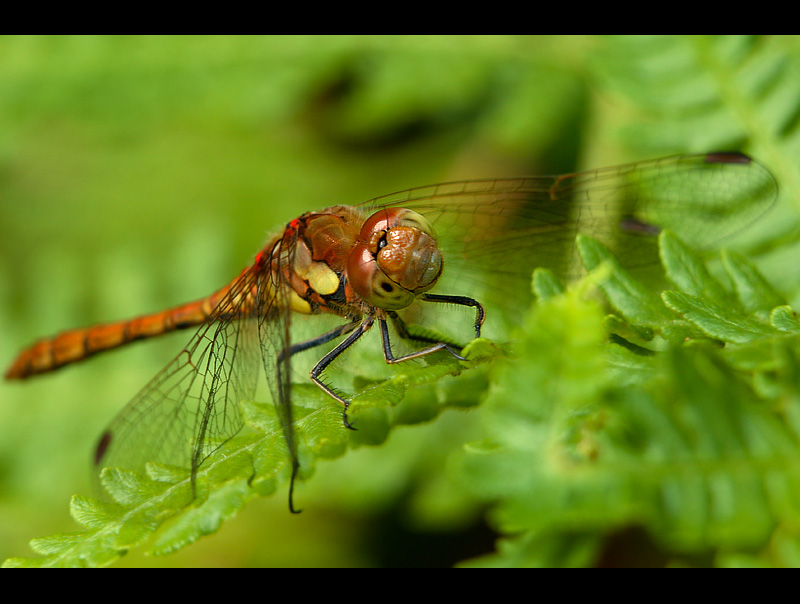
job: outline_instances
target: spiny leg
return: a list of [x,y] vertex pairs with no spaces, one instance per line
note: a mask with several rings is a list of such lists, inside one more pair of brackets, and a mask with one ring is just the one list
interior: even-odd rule
[[287,350],[282,351],[278,356],[278,362],[281,362],[285,358],[326,343],[341,336],[351,332],[362,321],[359,319],[337,327],[317,337],[301,342],[294,344]]
[[424,301],[440,303],[447,303],[472,307],[476,308],[476,320],[474,325],[476,334],[476,337],[480,337],[480,330],[485,318],[485,311],[482,305],[475,299],[464,296],[460,296],[433,294],[424,293],[419,298]]
[[380,318],[379,323],[382,339],[384,356],[387,363],[393,364],[428,355],[439,350],[445,349],[449,352],[456,358],[460,360],[466,360],[456,350],[451,344],[422,336],[411,334],[408,329],[404,321],[395,312],[391,311],[387,313],[401,338],[429,343],[433,345],[396,358],[391,349],[390,337],[386,320]]
[[[343,419],[346,428],[355,430],[348,421],[347,414],[350,402],[320,380],[320,376],[332,362],[372,327],[375,317],[374,313],[367,315],[356,329],[357,320],[307,342],[297,344],[290,349],[290,355],[324,343],[355,329],[350,335],[322,358],[312,370],[310,375],[313,382],[325,392],[338,401],[344,406]],[[386,319],[379,319],[385,359],[389,363],[396,363],[427,355],[444,348],[459,360],[465,360],[451,344],[411,334],[402,320],[393,310],[388,313],[402,337],[409,339],[431,343],[431,346],[400,357],[395,357],[391,349]],[[430,302],[456,304],[476,308],[476,320],[474,325],[477,337],[480,337],[480,329],[485,317],[485,311],[480,303],[470,297],[430,294],[423,294],[419,299]]]
[[[280,352],[277,359],[276,372],[277,370],[277,382],[279,390],[279,398],[289,404],[289,395],[287,391],[288,384],[282,380],[281,369],[284,360],[293,355],[326,343],[334,339],[350,332],[360,323],[360,319],[335,328],[321,335],[303,342],[299,342]],[[295,509],[293,501],[294,487],[299,470],[299,463],[294,453],[292,453],[292,471],[290,480],[289,497],[289,508],[291,513],[297,514],[303,511]]]
[[[460,360],[466,360],[459,353],[452,344],[424,336],[411,333],[405,323],[397,313],[389,310],[387,314],[392,321],[399,335],[403,338],[432,344],[433,345],[396,358],[392,351],[386,320],[379,320],[381,329],[384,354],[387,363],[396,363],[424,356],[433,352],[444,349],[451,353],[454,357]],[[481,326],[485,319],[485,310],[479,302],[469,297],[433,294],[423,294],[419,298],[424,301],[462,305],[476,308],[476,319],[474,325],[476,337],[480,337]]]
[[369,330],[374,321],[374,315],[370,313],[349,336],[329,352],[315,365],[310,374],[312,381],[325,392],[338,401],[344,406],[343,419],[345,427],[352,430],[356,430],[350,424],[347,417],[347,411],[351,402],[339,395],[331,388],[322,382],[319,378],[323,371],[341,354],[361,337],[365,332]]

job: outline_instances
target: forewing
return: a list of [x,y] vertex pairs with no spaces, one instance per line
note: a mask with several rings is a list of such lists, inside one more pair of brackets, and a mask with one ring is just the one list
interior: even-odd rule
[[749,158],[735,152],[676,156],[568,175],[455,182],[414,189],[375,199],[362,205],[368,212],[384,206],[405,206],[427,216],[436,230],[445,260],[445,273],[436,291],[462,289],[477,274],[488,275],[492,286],[507,300],[516,292],[523,295],[530,290],[530,276],[535,267],[547,267],[563,278],[572,278],[582,273],[574,244],[577,233],[589,234],[610,246],[625,267],[637,267],[658,261],[655,251],[656,234],[667,227],[691,245],[706,250],[752,223],[769,209],[777,195],[777,184],[767,169]]
[[191,470],[193,479],[199,465],[215,450],[239,431],[243,424],[239,401],[254,398],[259,368],[258,323],[253,294],[257,277],[253,271],[246,271],[231,286],[229,290],[182,351],[140,392],[126,406],[105,431],[96,450],[95,460],[98,470],[104,467],[117,467],[142,472],[146,463],[155,462],[183,467]]

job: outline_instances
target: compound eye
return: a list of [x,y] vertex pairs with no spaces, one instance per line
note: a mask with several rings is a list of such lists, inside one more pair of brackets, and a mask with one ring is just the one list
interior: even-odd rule
[[442,256],[437,244],[432,226],[421,214],[404,208],[387,208],[376,212],[367,219],[361,229],[358,243],[349,257],[347,269],[349,282],[353,290],[369,304],[388,310],[397,310],[410,305],[418,295],[433,287],[441,274],[443,265]]
[[422,215],[415,211],[403,208],[386,208],[373,213],[363,224],[360,232],[359,239],[363,241],[370,241],[379,231],[387,231],[399,227],[410,227],[418,230],[436,240],[436,234],[430,222]]
[[370,305],[388,310],[397,310],[409,306],[414,300],[416,296],[413,292],[409,291],[390,279],[380,268],[373,252],[368,244],[358,244],[348,257],[347,272],[348,280],[353,290]]

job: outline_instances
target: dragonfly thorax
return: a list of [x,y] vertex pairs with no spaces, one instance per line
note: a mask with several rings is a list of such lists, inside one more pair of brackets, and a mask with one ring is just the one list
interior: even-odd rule
[[442,254],[437,245],[433,228],[423,216],[410,210],[399,208],[388,208],[375,213],[366,220],[359,235],[358,241],[350,255],[347,266],[348,281],[353,290],[369,304],[387,310],[395,310],[407,307],[415,300],[416,296],[429,290],[433,287],[441,274],[443,266]]

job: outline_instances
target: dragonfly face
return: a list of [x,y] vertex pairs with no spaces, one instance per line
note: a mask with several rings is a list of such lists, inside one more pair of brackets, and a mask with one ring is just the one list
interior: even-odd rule
[[442,254],[437,245],[433,229],[429,222],[417,212],[400,208],[388,208],[375,213],[366,220],[359,234],[359,242],[350,253],[347,265],[347,275],[352,288],[360,297],[370,305],[387,310],[399,310],[412,304],[417,296],[431,289],[436,283],[443,270]]

